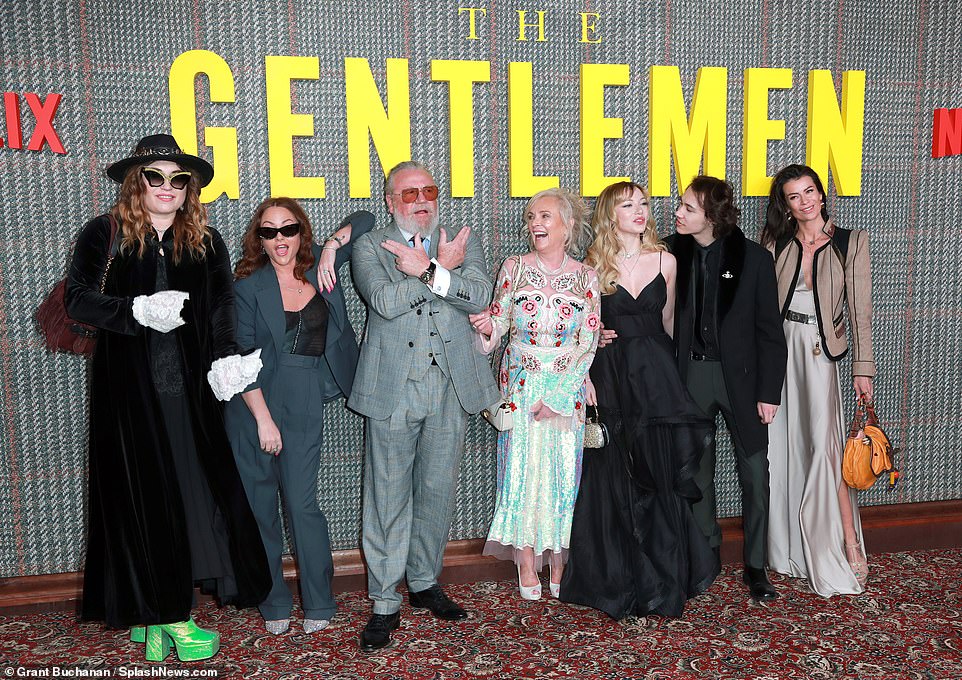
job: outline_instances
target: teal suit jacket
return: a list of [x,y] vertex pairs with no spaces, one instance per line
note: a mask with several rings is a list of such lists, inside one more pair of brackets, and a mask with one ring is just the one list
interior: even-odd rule
[[[286,322],[280,288],[273,267],[267,265],[234,283],[237,319],[237,344],[243,353],[260,347],[263,366],[256,381],[243,390],[270,387],[279,355],[283,350],[286,327]],[[330,293],[318,285],[316,265],[304,273],[309,282],[327,302],[329,313],[324,356],[334,380],[331,384],[325,386],[325,400],[351,394],[358,357],[358,348],[356,334],[349,321],[340,277]],[[351,259],[353,246],[357,239],[370,231],[374,223],[374,216],[366,211],[358,211],[345,218],[341,224],[352,223],[351,240],[336,251],[335,267],[338,272],[344,263]],[[316,262],[321,254],[321,247],[314,243],[313,252]],[[238,394],[232,401],[238,401],[241,408],[247,408]]]

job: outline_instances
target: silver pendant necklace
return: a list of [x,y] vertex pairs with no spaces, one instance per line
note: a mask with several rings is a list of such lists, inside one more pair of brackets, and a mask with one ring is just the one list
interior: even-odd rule
[[303,282],[299,281],[296,277],[291,280],[298,285],[292,286],[279,282],[282,288],[300,295],[304,289]]
[[831,237],[825,230],[825,225],[810,239],[802,238],[802,242],[812,247],[822,236]]
[[535,258],[539,267],[545,274],[552,275],[557,275],[563,271],[568,261],[568,256],[566,252],[559,267],[553,270],[548,268],[541,259],[536,251]]
[[643,252],[640,249],[632,253],[621,253],[623,261],[622,267],[623,266],[626,276],[630,276],[640,260],[640,258],[632,260],[629,267],[628,261]]

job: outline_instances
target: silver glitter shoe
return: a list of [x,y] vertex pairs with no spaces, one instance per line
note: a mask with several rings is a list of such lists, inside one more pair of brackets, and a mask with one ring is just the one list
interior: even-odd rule
[[290,623],[290,619],[283,619],[279,620],[265,620],[265,627],[268,632],[273,635],[280,635],[284,633],[289,629]]
[[326,619],[304,619],[303,624],[304,633],[311,634],[321,630],[329,626],[330,621]]

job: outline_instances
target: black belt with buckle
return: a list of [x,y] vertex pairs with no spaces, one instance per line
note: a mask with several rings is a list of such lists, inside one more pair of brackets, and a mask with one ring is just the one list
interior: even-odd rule
[[786,314],[786,319],[793,322],[811,325],[817,325],[817,316],[813,314],[804,314],[789,310]]
[[691,361],[718,361],[718,359],[707,355],[694,352],[690,352],[689,357]]

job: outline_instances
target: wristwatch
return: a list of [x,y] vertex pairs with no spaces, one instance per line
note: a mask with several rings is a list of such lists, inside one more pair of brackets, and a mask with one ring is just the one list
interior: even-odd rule
[[436,262],[431,262],[425,270],[419,277],[420,281],[428,285],[435,273],[436,269]]

